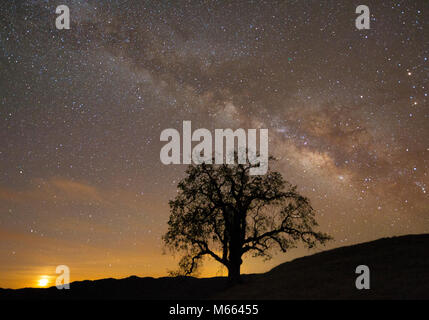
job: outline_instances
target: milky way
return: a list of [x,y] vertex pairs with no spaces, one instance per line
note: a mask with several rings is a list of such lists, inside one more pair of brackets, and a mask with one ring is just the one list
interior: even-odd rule
[[[55,25],[55,4],[38,1],[10,1],[2,3],[0,9],[0,164],[0,287],[34,286],[38,276],[55,274],[55,266],[62,264],[70,266],[72,280],[137,275],[160,276],[175,268],[178,258],[163,253],[161,236],[166,230],[169,213],[168,202],[175,195],[177,182],[184,176],[184,165],[162,165],[159,157],[161,131],[167,128],[180,129],[184,120],[190,120],[195,128],[269,128],[269,152],[279,160],[273,165],[313,203],[322,230],[336,238],[328,247],[336,247],[394,235],[429,232],[428,191],[429,128],[428,124],[429,62],[429,3],[425,1],[366,1],[371,13],[371,29],[358,31],[355,26],[357,1],[153,1],[68,1],[60,2],[70,7],[71,30],[56,30]],[[310,252],[299,248],[265,263],[257,259],[245,261],[243,272],[264,272],[277,264]],[[202,276],[225,274],[216,264],[208,262]]]

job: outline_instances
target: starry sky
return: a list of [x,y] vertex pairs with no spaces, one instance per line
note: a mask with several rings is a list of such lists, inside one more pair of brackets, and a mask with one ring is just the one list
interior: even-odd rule
[[[177,183],[184,175],[184,165],[163,165],[159,159],[161,131],[167,128],[181,129],[183,120],[192,120],[192,128],[269,128],[269,152],[279,159],[273,166],[313,202],[321,230],[336,238],[325,249],[397,235],[429,232],[428,188],[429,130],[429,1],[365,1],[371,12],[371,30],[357,30],[355,9],[362,1],[93,1],[3,1],[0,7],[0,287],[36,286],[39,278],[46,275],[54,286],[55,266],[64,264],[70,267],[72,281],[110,277],[143,276],[166,276],[168,270],[174,270],[180,257],[164,251],[161,235],[166,232],[169,213],[168,200],[175,196]],[[318,251],[298,248],[266,262],[255,259],[244,260],[243,272],[265,272],[279,263]],[[55,25],[55,7],[61,3],[70,7],[71,30],[56,30]],[[226,270],[208,260],[200,276],[226,275]]]

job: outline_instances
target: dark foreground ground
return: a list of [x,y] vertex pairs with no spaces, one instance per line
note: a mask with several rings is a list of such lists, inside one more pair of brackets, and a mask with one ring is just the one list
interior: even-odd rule
[[[190,277],[140,278],[134,276],[120,280],[112,279],[72,282],[69,290],[59,290],[54,287],[46,289],[29,288],[16,290],[0,289],[0,299],[163,299],[309,299],[429,299],[429,234],[380,239],[375,241],[327,251],[298,259],[280,265],[265,274],[243,275],[244,283],[228,289],[225,278],[220,277],[199,279]],[[367,265],[370,269],[371,290],[356,290],[355,280],[358,275],[354,273],[356,268],[360,264]]]

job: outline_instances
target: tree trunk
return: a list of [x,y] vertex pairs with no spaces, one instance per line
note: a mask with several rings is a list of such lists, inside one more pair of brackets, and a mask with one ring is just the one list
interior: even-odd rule
[[234,285],[242,282],[241,276],[240,273],[241,263],[241,259],[237,260],[239,261],[232,262],[231,260],[230,265],[228,268],[228,282],[230,285]]
[[240,215],[236,212],[230,212],[229,215],[231,223],[230,227],[229,256],[228,277],[228,281],[230,285],[234,285],[241,282],[240,269],[242,262],[241,256],[242,256],[241,230],[240,227]]

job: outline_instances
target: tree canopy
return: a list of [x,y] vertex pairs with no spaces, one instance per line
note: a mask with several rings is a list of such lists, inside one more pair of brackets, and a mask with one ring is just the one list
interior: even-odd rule
[[243,255],[248,254],[269,259],[275,251],[286,252],[300,242],[310,248],[319,243],[323,244],[330,239],[329,235],[313,230],[318,225],[315,219],[315,212],[308,199],[297,192],[297,187],[285,181],[280,173],[269,170],[266,175],[254,176],[248,174],[253,164],[217,165],[203,163],[188,166],[185,178],[178,183],[178,195],[169,202],[171,212],[167,232],[163,238],[166,246],[174,251],[184,252],[184,255],[179,264],[181,274],[190,275],[195,273],[205,257],[209,256],[225,266],[228,270],[228,278],[232,283],[240,282],[240,269]]

